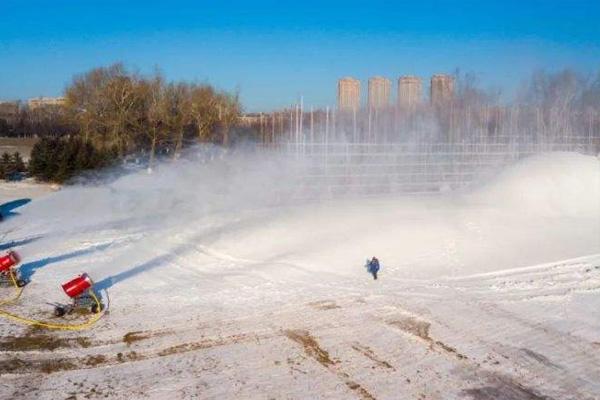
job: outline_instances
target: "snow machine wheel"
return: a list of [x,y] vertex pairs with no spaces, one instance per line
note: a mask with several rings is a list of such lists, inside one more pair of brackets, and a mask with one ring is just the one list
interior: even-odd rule
[[102,304],[98,305],[99,304],[93,304],[91,307],[91,312],[94,313],[94,314],[99,312],[102,311],[103,307]]
[[57,317],[61,317],[65,315],[66,311],[64,307],[60,306],[56,306],[54,311],[54,315]]
[[26,281],[21,279],[17,279],[16,283],[18,287],[24,287],[27,283]]

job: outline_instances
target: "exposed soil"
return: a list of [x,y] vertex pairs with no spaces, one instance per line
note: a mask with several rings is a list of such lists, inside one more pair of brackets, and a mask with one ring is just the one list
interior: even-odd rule
[[78,348],[76,347],[86,348],[91,345],[90,341],[87,337],[65,338],[44,334],[34,334],[36,335],[14,336],[5,336],[0,339],[0,351],[22,352],[23,351],[50,351],[62,348]]
[[352,345],[353,349],[371,360],[377,364],[377,366],[384,368],[395,370],[395,368],[391,364],[386,361],[379,358],[369,347],[365,346],[356,343]]
[[431,341],[431,338],[429,336],[430,323],[422,320],[417,319],[413,317],[404,317],[406,318],[397,319],[389,321],[389,324],[394,326],[400,329],[405,332],[418,337],[422,339],[427,341]]
[[284,333],[286,337],[302,346],[307,355],[311,357],[327,368],[336,364],[336,362],[331,359],[329,353],[325,350],[321,348],[315,338],[311,336],[309,332],[305,330],[286,330]]
[[77,365],[73,361],[75,360],[61,359],[55,359],[34,361],[24,360],[16,358],[0,361],[0,375],[7,373],[17,373],[40,372],[47,374],[60,371],[76,369]]
[[301,345],[307,355],[315,360],[330,371],[334,373],[343,381],[346,386],[357,394],[362,400],[376,400],[376,398],[363,387],[351,378],[347,373],[340,371],[337,365],[340,362],[332,360],[328,352],[321,347],[316,339],[306,330],[286,330],[284,332],[285,336],[296,343]]
[[165,356],[187,352],[210,348],[213,347],[233,344],[242,343],[247,341],[256,339],[256,336],[252,336],[245,334],[237,334],[239,335],[234,335],[223,338],[215,339],[206,339],[198,342],[186,343],[169,347],[158,352],[158,356]]
[[160,337],[175,333],[170,330],[161,330],[159,331],[134,331],[126,333],[123,337],[122,341],[129,346],[133,343],[156,337]]
[[308,303],[310,306],[316,309],[321,310],[326,310],[337,309],[341,308],[340,306],[335,303],[335,301],[327,300],[323,300],[325,301],[319,301]]
[[429,344],[432,349],[451,355],[461,360],[468,359],[466,355],[460,353],[454,348],[440,341],[434,339],[430,337],[430,323],[413,317],[403,317],[405,318],[396,319],[388,321],[388,324],[398,328],[411,335],[415,336]]
[[546,396],[542,396],[534,392],[534,391],[519,384],[505,382],[497,386],[486,386],[478,388],[467,389],[462,392],[469,398],[475,400],[552,400],[552,398]]

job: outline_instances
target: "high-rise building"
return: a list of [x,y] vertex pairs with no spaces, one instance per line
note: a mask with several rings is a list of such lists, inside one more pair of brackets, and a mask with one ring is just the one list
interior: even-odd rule
[[48,106],[57,106],[59,107],[64,105],[66,100],[64,97],[40,97],[36,98],[32,98],[27,101],[29,109],[33,110],[37,108]]
[[449,75],[440,74],[438,75],[434,75],[431,77],[430,96],[430,100],[432,105],[437,106],[442,105],[446,103],[452,99],[454,94],[454,81],[453,77]]
[[368,86],[368,102],[369,108],[374,109],[379,109],[384,108],[389,106],[390,101],[391,83],[389,79],[380,76],[376,76],[369,79]]
[[353,111],[357,110],[360,106],[360,81],[351,77],[345,77],[338,80],[338,109],[341,111]]
[[398,106],[404,109],[414,109],[417,105],[421,103],[422,97],[422,82],[420,78],[415,76],[403,76],[398,79]]

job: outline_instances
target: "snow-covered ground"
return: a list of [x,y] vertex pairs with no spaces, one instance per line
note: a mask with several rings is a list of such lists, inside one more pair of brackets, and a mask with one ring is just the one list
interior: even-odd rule
[[9,182],[3,181],[0,184],[0,200],[1,204],[8,200],[13,200],[17,198],[38,198],[55,191],[59,190],[59,185],[37,183],[31,179],[27,179],[22,181]]
[[[2,249],[15,248],[23,257],[22,274],[31,280],[19,302],[3,308],[28,317],[55,321],[50,303],[67,301],[59,285],[83,270],[92,275],[109,311],[92,329],[80,332],[41,331],[0,319],[0,399],[32,399],[227,399],[600,399],[600,160],[595,157],[555,152],[526,159],[499,174],[494,180],[469,192],[434,196],[331,200],[299,204],[284,183],[294,180],[280,160],[258,160],[248,157],[203,163],[188,161],[164,165],[150,175],[140,171],[102,185],[69,187],[37,197],[2,224]],[[364,270],[364,259],[375,255],[383,262],[379,280],[375,281]],[[0,204],[32,194],[0,189]],[[4,298],[12,293],[3,287]]]

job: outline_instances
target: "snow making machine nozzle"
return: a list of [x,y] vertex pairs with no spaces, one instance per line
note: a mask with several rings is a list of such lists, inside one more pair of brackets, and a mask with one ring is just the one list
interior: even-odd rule
[[61,317],[68,313],[71,313],[75,311],[89,311],[95,314],[103,310],[103,304],[99,301],[98,297],[94,291],[93,282],[87,273],[84,273],[67,282],[62,285],[63,291],[72,299],[72,303],[67,305],[60,304],[55,306],[54,314],[58,317]]
[[4,254],[0,256],[0,286],[11,286],[15,284],[19,287],[25,286],[27,282],[21,278],[20,273],[17,267],[20,262],[20,257],[16,252],[11,250]]

